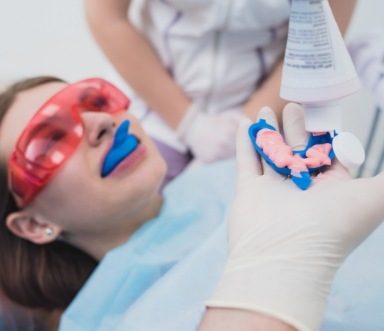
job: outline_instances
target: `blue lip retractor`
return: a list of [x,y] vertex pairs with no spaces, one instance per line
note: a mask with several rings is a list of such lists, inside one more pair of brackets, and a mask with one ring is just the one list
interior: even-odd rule
[[101,172],[101,176],[104,177],[108,176],[115,168],[118,164],[134,151],[138,146],[140,142],[133,134],[129,134],[129,129],[130,123],[128,120],[124,120],[116,130],[113,143],[109,151],[104,160]]
[[[277,131],[273,126],[267,123],[265,119],[260,119],[259,121],[251,126],[248,131],[250,139],[255,150],[276,172],[284,176],[289,176],[292,180],[300,189],[305,190],[310,186],[312,181],[311,174],[316,172],[321,171],[326,167],[309,168],[308,171],[302,172],[300,173],[301,177],[296,176],[292,175],[291,170],[287,167],[279,167],[266,155],[261,147],[257,145],[256,141],[257,133],[263,129],[268,129],[272,130]],[[312,147],[316,145],[329,143],[332,144],[333,139],[330,133],[327,133],[322,135],[316,135],[311,134],[308,141],[307,146],[302,150],[293,151],[294,154],[298,155],[303,158],[306,158],[306,154],[308,150]],[[332,161],[335,157],[333,149],[329,152],[329,157]]]

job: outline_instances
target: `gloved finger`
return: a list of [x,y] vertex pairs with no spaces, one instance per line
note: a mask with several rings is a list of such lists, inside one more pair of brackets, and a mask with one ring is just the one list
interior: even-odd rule
[[[267,123],[271,125],[279,131],[279,127],[277,118],[275,112],[269,107],[264,107],[259,111],[258,116],[257,115],[258,120],[263,119],[265,119]],[[280,179],[282,177],[272,169],[263,158],[262,160],[262,166],[263,174],[272,176]]]
[[294,103],[290,103],[285,106],[283,113],[283,127],[284,129],[285,141],[291,146],[293,150],[300,150],[304,149],[307,145],[309,137],[309,133],[305,131],[304,116],[304,112],[303,108],[299,105]]
[[224,130],[228,131],[228,134],[232,135],[232,134],[236,135],[238,127],[239,127],[240,123],[245,117],[241,113],[237,112],[232,112],[224,115],[226,116],[224,117],[222,117],[221,120],[224,120],[223,127],[225,127]]
[[340,164],[339,164],[337,160],[333,160],[332,162],[338,163],[336,164],[332,164],[332,167],[325,170],[325,171],[320,173],[313,177],[313,185],[317,187],[317,188],[321,188],[323,186],[335,185],[336,186],[341,184],[346,181],[351,180],[351,176],[347,170]]
[[249,128],[252,123],[249,119],[245,119],[240,123],[237,135],[236,154],[238,181],[240,184],[242,181],[246,181],[252,176],[260,176],[262,173],[260,161],[258,154],[254,151],[253,147],[249,138],[248,132]]
[[231,158],[235,157],[236,145],[236,138],[238,127],[238,125],[234,126],[231,125],[227,127],[223,125],[217,127],[215,131],[215,136],[210,140],[211,157],[215,160],[219,160]]
[[224,112],[220,114],[221,116],[231,118],[234,120],[239,122],[240,121],[245,117],[246,117],[244,113],[241,109],[237,109],[235,110],[229,110]]
[[332,162],[332,166],[331,167],[328,171],[332,174],[338,178],[342,180],[350,179],[351,178],[351,174],[350,170],[345,167],[335,158]]

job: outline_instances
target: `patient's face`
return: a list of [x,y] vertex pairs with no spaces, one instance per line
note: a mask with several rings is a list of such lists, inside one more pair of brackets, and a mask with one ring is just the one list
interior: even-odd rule
[[[148,202],[157,194],[165,172],[165,164],[154,145],[142,129],[137,121],[128,111],[115,115],[105,113],[84,111],[81,115],[85,129],[82,141],[75,152],[70,158],[58,171],[47,185],[36,197],[27,208],[47,219],[59,225],[65,232],[76,234],[101,233],[119,226],[118,220],[128,220],[145,208]],[[1,162],[8,160],[20,134],[38,108],[50,97],[67,85],[60,83],[50,83],[29,90],[19,94],[16,100],[3,119],[0,129],[0,154]],[[116,128],[125,118],[131,122],[130,131],[140,139],[143,153],[140,153],[123,167],[117,167],[109,176],[102,178],[101,173],[101,166],[105,156],[111,145]]]

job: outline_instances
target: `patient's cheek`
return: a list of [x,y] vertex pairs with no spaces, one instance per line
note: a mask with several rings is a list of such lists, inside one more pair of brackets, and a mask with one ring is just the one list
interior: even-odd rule
[[262,129],[257,133],[256,143],[263,151],[274,163],[278,168],[288,167],[291,171],[293,176],[297,176],[304,171],[308,171],[308,168],[315,168],[331,164],[331,161],[328,155],[332,148],[331,144],[315,145],[309,149],[306,154],[307,158],[303,159],[298,155],[293,154],[291,147],[285,143],[280,133],[276,131],[267,129]]

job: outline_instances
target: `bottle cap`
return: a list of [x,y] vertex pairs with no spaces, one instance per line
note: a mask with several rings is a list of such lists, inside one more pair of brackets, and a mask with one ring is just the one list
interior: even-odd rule
[[365,160],[365,152],[363,147],[361,143],[357,137],[351,133],[347,132],[341,132],[334,138],[332,143],[334,152],[337,158],[342,165],[351,171],[355,171]]
[[337,103],[329,103],[327,104],[304,104],[305,116],[305,125],[306,131],[311,132],[331,132],[335,130],[337,131],[341,130],[342,116],[342,107]]

